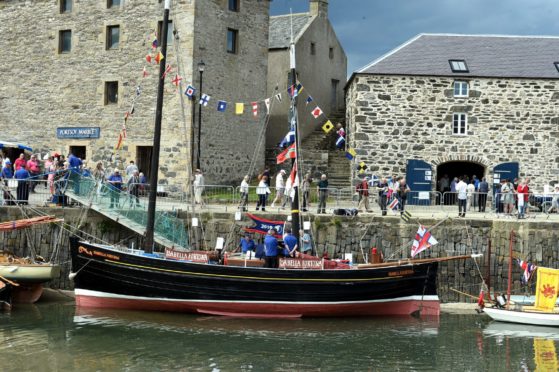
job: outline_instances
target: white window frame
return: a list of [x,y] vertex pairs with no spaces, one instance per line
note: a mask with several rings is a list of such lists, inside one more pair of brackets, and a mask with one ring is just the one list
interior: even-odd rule
[[465,60],[457,59],[451,59],[453,60],[449,60],[450,68],[451,66],[451,71],[455,73],[468,73],[469,69],[467,65]]
[[[458,80],[453,82],[453,91],[454,97],[458,97],[462,98],[470,96],[469,95],[469,83],[466,81],[462,80]],[[464,94],[462,93],[464,84],[466,88],[466,93]],[[459,86],[458,92],[459,92],[457,95],[456,90],[457,86]]]
[[[455,136],[467,136],[468,134],[468,118],[466,113],[461,112],[459,113],[454,113],[452,119],[452,134]],[[464,133],[461,133],[460,128],[461,130],[461,122],[462,122],[461,118],[463,115],[464,121]],[[455,121],[457,117],[458,119],[458,132],[455,131]]]

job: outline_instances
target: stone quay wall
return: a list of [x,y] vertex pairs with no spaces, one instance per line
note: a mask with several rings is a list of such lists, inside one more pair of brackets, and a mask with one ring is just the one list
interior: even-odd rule
[[[422,159],[433,166],[433,190],[437,179],[436,166],[451,161],[473,162],[485,167],[485,175],[489,181],[494,165],[507,162],[520,162],[520,177],[528,176],[532,178],[531,186],[540,190],[550,181],[559,179],[559,114],[555,108],[559,100],[559,80],[553,80],[416,76],[393,76],[357,74],[349,86],[346,97],[348,130],[348,144],[357,150],[357,161],[365,161],[371,172],[383,176],[405,174],[407,159]],[[467,135],[453,135],[453,113],[467,113]],[[469,86],[469,96],[464,98],[453,97],[453,83],[458,80],[467,82]]]
[[[492,288],[499,292],[506,292],[509,256],[509,239],[511,230],[516,231],[516,240],[513,244],[514,256],[542,266],[559,268],[558,256],[559,248],[559,224],[547,221],[543,222],[504,220],[455,220],[447,219],[431,232],[440,243],[423,253],[419,257],[440,257],[478,253],[484,254],[475,262],[471,259],[444,262],[439,265],[438,280],[439,295],[444,302],[470,302],[472,298],[456,293],[453,289],[476,296],[479,292],[482,281],[480,274],[489,280]],[[417,230],[417,223],[403,223],[398,217],[349,217],[311,216],[311,223],[316,250],[320,256],[325,250],[331,258],[341,258],[347,253],[352,253],[355,262],[362,262],[364,253],[367,257],[372,247],[376,247],[383,252],[385,257],[402,258],[408,257],[412,240]],[[31,256],[29,241],[32,241],[38,254],[48,259],[55,255],[55,262],[62,264],[61,276],[48,285],[53,288],[72,289],[72,282],[67,278],[70,271],[69,237],[70,233],[65,230],[61,237],[58,225],[44,225],[31,229],[0,233],[0,241],[4,250],[12,251],[19,256]],[[203,234],[200,228],[191,228],[191,238],[194,249],[214,249],[217,237],[225,237],[227,250],[233,250],[242,236],[241,228],[252,224],[245,220],[235,224],[233,213],[203,213],[199,217],[205,230]],[[119,241],[121,245],[140,247],[141,240],[139,236],[116,223],[90,210],[81,229],[112,244]],[[48,213],[65,218],[66,224],[74,225],[80,217],[80,209],[68,209],[48,210]],[[524,294],[527,289],[520,284],[521,271],[518,265],[513,263],[513,288],[516,294]],[[4,207],[0,209],[1,221],[21,218],[18,208]],[[432,226],[442,221],[434,219],[421,221],[425,226]],[[285,215],[269,215],[270,220],[285,220]],[[191,217],[183,215],[187,222]],[[255,241],[259,242],[261,238],[257,236]]]

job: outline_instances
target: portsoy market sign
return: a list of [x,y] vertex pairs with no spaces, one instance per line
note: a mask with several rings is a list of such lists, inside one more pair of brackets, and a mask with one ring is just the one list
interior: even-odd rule
[[61,127],[56,129],[57,138],[62,139],[74,139],[95,138],[100,138],[100,127]]

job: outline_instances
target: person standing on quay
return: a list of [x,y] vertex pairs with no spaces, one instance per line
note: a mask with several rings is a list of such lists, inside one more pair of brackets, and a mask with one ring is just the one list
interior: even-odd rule
[[268,181],[267,176],[262,176],[260,181],[256,189],[256,192],[258,196],[258,200],[256,208],[257,212],[261,206],[262,207],[262,211],[265,211],[267,197],[271,192],[266,182]]
[[356,187],[358,194],[359,192],[359,197],[358,210],[360,211],[362,207],[364,207],[366,212],[370,212],[369,201],[369,178],[367,177],[363,177],[363,179],[361,183]]
[[459,213],[458,217],[465,217],[466,212],[467,196],[467,185],[463,180],[462,176],[459,176],[459,181],[456,185],[456,189],[458,201]]
[[246,174],[241,183],[240,188],[241,202],[239,207],[241,211],[247,211],[247,207],[249,194],[249,186],[248,182],[250,177]]
[[26,164],[21,164],[19,169],[15,173],[15,177],[18,181],[17,190],[16,189],[17,200],[18,204],[23,204],[27,205],[29,197],[29,184],[28,180],[30,177],[30,173],[26,169]]
[[107,183],[111,185],[110,190],[110,208],[119,207],[120,193],[122,189],[123,179],[118,168],[115,168],[113,174],[107,178]]
[[310,204],[310,190],[312,182],[312,179],[310,173],[307,173],[304,178],[302,184],[303,202],[302,207],[302,211],[306,212],[311,205]]
[[276,202],[282,202],[282,209],[285,205],[284,199],[285,187],[285,182],[284,178],[283,178],[286,173],[286,171],[282,169],[277,175],[276,177],[276,181],[275,185],[276,189],[276,195],[275,199],[271,202],[271,207],[274,208]]
[[200,169],[196,169],[195,173],[195,177],[193,183],[195,199],[195,204],[198,204],[202,206],[203,204],[202,194],[204,190],[204,178],[201,170]]
[[265,259],[264,268],[277,268],[279,263],[278,258],[278,242],[276,238],[275,239],[276,230],[272,228],[272,229],[268,230],[268,234],[266,236],[264,240],[265,252]]
[[322,174],[321,176],[321,180],[319,182],[317,186],[317,190],[319,195],[319,203],[317,212],[318,214],[322,213],[326,213],[326,200],[328,196],[328,182],[326,174]]
[[479,194],[479,201],[478,205],[479,207],[478,211],[481,212],[485,212],[486,206],[487,195],[489,190],[489,186],[487,182],[485,177],[481,177],[483,178],[479,184],[478,190]]

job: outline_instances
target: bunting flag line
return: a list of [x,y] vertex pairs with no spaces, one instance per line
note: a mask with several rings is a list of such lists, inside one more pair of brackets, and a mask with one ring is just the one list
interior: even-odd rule
[[438,243],[438,242],[424,226],[420,225],[416,234],[415,239],[412,245],[411,254],[412,258],[423,251]]
[[282,102],[282,97],[281,93],[279,93],[275,95],[275,99],[276,98],[278,102]]
[[240,115],[242,115],[244,111],[244,103],[236,103],[235,106],[235,114]]
[[270,112],[270,98],[267,98],[264,100],[267,112],[268,115]]
[[293,142],[293,144],[279,154],[276,158],[277,164],[281,164],[284,162],[288,159],[292,159],[296,158],[296,152],[295,145]]
[[348,148],[345,154],[345,155],[349,160],[353,160],[354,159],[356,155],[356,151],[352,148]]
[[222,100],[218,101],[217,110],[217,111],[221,112],[225,112],[227,107],[227,102],[225,101],[220,101]]
[[258,115],[258,102],[251,102],[252,109],[252,113],[254,117],[257,117]]
[[149,53],[147,56],[146,54],[146,61],[151,64],[152,62],[152,57]]
[[164,72],[162,76],[162,78],[165,78],[167,74],[171,72],[172,70],[172,68],[170,64],[167,64]]
[[182,82],[182,77],[177,74],[176,74],[173,80],[172,81],[173,85],[176,85],[174,86],[179,87],[181,80]]
[[125,139],[127,137],[127,133],[125,123],[123,123],[121,131],[123,139]]
[[202,94],[201,98],[200,99],[199,104],[203,106],[207,106],[209,102],[211,97],[210,96],[206,94]]
[[323,112],[318,106],[314,109],[313,109],[311,113],[312,115],[315,119],[322,115],[323,113]]
[[122,133],[119,133],[118,142],[117,140],[117,145],[115,146],[115,150],[120,150],[122,148],[123,142]]
[[313,101],[313,100],[312,96],[309,95],[306,100],[306,105],[309,106],[307,105]]
[[185,90],[184,94],[190,98],[191,99],[192,99],[196,91],[196,89],[192,86],[190,85],[189,84]]
[[328,134],[334,127],[330,120],[326,120],[328,121],[322,126],[323,131]]
[[401,213],[401,216],[400,216],[403,221],[408,222],[410,221],[408,220],[410,220],[412,216],[410,212],[409,211],[405,211]]

